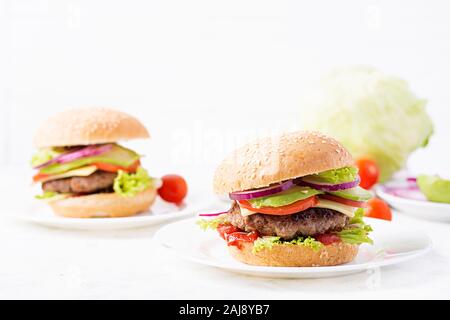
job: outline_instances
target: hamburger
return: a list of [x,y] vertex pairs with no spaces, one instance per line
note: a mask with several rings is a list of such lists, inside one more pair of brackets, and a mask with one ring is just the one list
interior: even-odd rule
[[363,221],[363,209],[371,196],[369,192],[359,187],[358,171],[350,154],[340,143],[332,138],[317,132],[300,131],[281,135],[273,138],[263,138],[239,148],[231,154],[220,164],[215,173],[213,186],[216,193],[222,195],[227,194],[232,201],[231,207],[227,212],[199,215],[208,217],[197,222],[204,229],[215,229],[226,242],[230,253],[237,260],[247,264],[262,266],[297,267],[328,266],[343,264],[352,261],[358,253],[359,245],[372,242],[368,235],[372,228]]
[[109,108],[76,108],[55,115],[44,122],[37,131],[34,138],[34,144],[38,149],[32,159],[31,163],[36,172],[33,178],[34,183],[40,183],[43,193],[36,198],[46,201],[57,215],[65,217],[82,218],[107,217],[121,217],[130,216],[148,210],[154,201],[160,184],[160,180],[149,176],[147,172],[141,165],[141,155],[117,143],[117,141],[149,138],[149,133],[142,123],[135,118],[125,113]]

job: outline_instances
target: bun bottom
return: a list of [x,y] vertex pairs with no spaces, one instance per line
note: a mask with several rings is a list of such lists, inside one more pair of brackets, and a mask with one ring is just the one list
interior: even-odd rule
[[286,267],[304,267],[333,266],[351,262],[356,256],[358,252],[359,246],[341,242],[325,246],[319,251],[314,251],[313,249],[299,245],[287,245],[285,244],[275,245],[270,249],[265,248],[258,252],[252,254],[253,244],[245,242],[240,249],[233,246],[229,246],[229,251],[232,256],[239,261],[250,265],[263,266]]
[[114,193],[101,193],[58,200],[50,203],[50,205],[55,214],[59,216],[75,218],[90,218],[113,217],[125,217],[134,215],[148,210],[155,200],[157,191],[154,189],[149,189],[131,197],[124,197]]

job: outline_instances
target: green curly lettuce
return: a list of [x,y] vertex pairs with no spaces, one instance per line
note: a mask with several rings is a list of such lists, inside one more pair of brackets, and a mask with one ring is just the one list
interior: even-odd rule
[[421,191],[425,194],[426,198],[430,201],[446,203],[450,203],[450,180],[443,179],[438,176],[422,175],[417,176],[417,183]]
[[271,250],[274,245],[299,245],[310,248],[315,251],[319,251],[323,246],[323,244],[310,236],[306,237],[299,237],[290,241],[284,241],[279,237],[273,236],[268,237],[260,237],[254,242],[252,252],[256,253],[264,249]]
[[213,219],[202,219],[197,221],[196,223],[202,230],[206,230],[210,229],[215,230],[219,225],[220,224],[225,222],[225,216],[219,216]]
[[364,212],[362,208],[356,210],[353,218],[351,219],[347,228],[337,233],[336,233],[341,239],[344,242],[352,244],[359,244],[366,243],[373,244],[373,240],[367,235],[373,230],[371,226],[365,223],[363,219]]
[[114,181],[113,188],[116,193],[122,196],[127,197],[132,197],[136,195],[141,192],[153,187],[154,179],[149,176],[147,171],[140,166],[135,173],[127,173],[121,170],[118,171],[118,174]]
[[59,155],[62,154],[62,151],[55,150],[54,148],[44,148],[37,150],[35,154],[33,155],[31,160],[30,163],[32,167],[36,167],[49,161]]
[[34,196],[36,199],[41,200],[48,201],[46,202],[61,200],[69,197],[73,194],[67,193],[60,193],[48,191],[45,191],[43,194]]

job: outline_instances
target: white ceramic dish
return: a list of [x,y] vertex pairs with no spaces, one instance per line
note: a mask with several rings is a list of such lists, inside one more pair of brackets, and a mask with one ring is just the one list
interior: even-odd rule
[[421,232],[393,223],[375,219],[367,219],[374,229],[371,235],[376,245],[362,245],[358,255],[354,261],[345,265],[326,267],[270,267],[252,266],[241,263],[233,259],[228,252],[226,244],[215,231],[203,231],[194,223],[198,218],[193,218],[168,224],[160,229],[155,235],[154,240],[163,246],[173,251],[180,257],[192,262],[246,275],[274,278],[320,278],[344,275],[395,264],[407,261],[425,254],[432,246],[431,239]]
[[205,205],[194,197],[190,196],[185,200],[186,204],[180,208],[172,204],[165,202],[158,197],[150,211],[129,217],[115,218],[68,218],[56,216],[46,204],[34,201],[20,209],[17,209],[10,212],[11,216],[29,222],[51,227],[82,230],[104,230],[125,229],[143,227],[165,223],[175,219],[184,218],[191,216],[199,212]]
[[384,185],[376,186],[376,192],[379,197],[390,204],[392,207],[401,212],[412,216],[424,219],[443,222],[450,222],[450,204],[441,203],[433,202],[425,200],[418,200],[410,199],[394,195],[386,192],[386,186],[389,187],[396,186],[399,182],[391,182]]

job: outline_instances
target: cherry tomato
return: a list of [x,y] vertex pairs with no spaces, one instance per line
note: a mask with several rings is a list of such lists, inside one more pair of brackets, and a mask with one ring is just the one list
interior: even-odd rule
[[108,172],[112,172],[114,173],[119,171],[120,170],[127,172],[131,172],[134,173],[140,165],[140,161],[138,160],[130,166],[128,167],[124,167],[112,164],[106,163],[96,163],[92,164],[94,165],[100,170]]
[[314,238],[318,241],[325,245],[329,245],[333,243],[336,243],[341,241],[341,239],[338,235],[332,234],[317,234],[319,235],[314,235]]
[[319,196],[322,198],[340,203],[345,205],[354,207],[363,208],[367,207],[367,202],[363,201],[356,201],[347,199],[332,195],[327,194]]
[[241,230],[237,228],[230,224],[219,224],[217,228],[217,230],[220,236],[225,240],[227,240],[229,234],[240,231]]
[[382,200],[378,198],[373,198],[368,201],[368,207],[365,211],[365,216],[374,218],[387,220],[391,221],[392,219],[392,213],[387,203]]
[[284,206],[280,207],[271,207],[253,208],[248,201],[244,200],[239,201],[239,204],[244,208],[248,210],[256,212],[265,214],[278,215],[287,215],[303,211],[318,204],[317,196],[313,196],[306,199],[298,201],[289,205]]
[[356,165],[358,166],[359,170],[359,175],[361,179],[360,186],[365,189],[369,189],[378,182],[380,171],[378,166],[375,161],[372,160],[367,158],[361,158],[356,161]]
[[158,189],[158,193],[160,197],[166,201],[171,203],[180,204],[186,196],[188,191],[188,187],[186,182],[184,178],[178,175],[170,174],[171,175],[166,175],[162,177],[162,186]]
[[253,243],[257,238],[258,240],[259,234],[255,231],[253,231],[248,233],[246,232],[235,232],[228,235],[227,242],[228,246],[235,246],[239,248],[241,248],[242,242],[249,242]]

